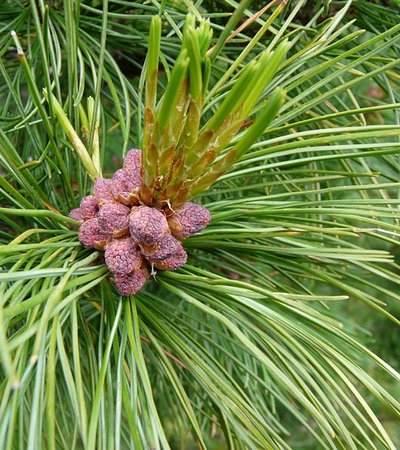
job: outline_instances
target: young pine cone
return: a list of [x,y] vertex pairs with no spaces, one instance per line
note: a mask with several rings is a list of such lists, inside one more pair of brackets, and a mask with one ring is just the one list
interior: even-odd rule
[[89,195],[82,198],[79,208],[81,212],[84,219],[90,219],[96,217],[99,211],[99,207],[98,203],[96,199],[93,195]]
[[182,240],[204,229],[209,224],[211,217],[209,210],[201,205],[196,204],[191,202],[187,202],[178,210],[174,214],[168,218],[168,222],[171,232],[177,239]]
[[82,212],[80,208],[74,208],[76,209],[72,209],[69,214],[69,217],[77,221],[82,222],[84,221],[84,218]]
[[133,272],[126,274],[115,274],[114,279],[115,285],[119,293],[124,296],[134,295],[141,289],[146,281],[150,275],[147,268],[144,264],[141,268]]
[[136,149],[132,149],[127,152],[127,153],[124,159],[123,168],[139,175],[140,177],[141,169],[141,160],[142,154],[141,150]]
[[157,243],[162,238],[170,232],[165,215],[157,209],[146,206],[140,206],[132,209],[129,220],[129,228],[131,236],[140,244],[145,244],[149,245]]
[[151,262],[164,260],[182,249],[182,244],[175,238],[171,234],[167,234],[167,235],[161,238],[159,242],[151,246],[141,245],[142,254]]
[[187,253],[181,245],[181,248],[175,253],[166,259],[157,261],[158,260],[151,261],[154,267],[160,270],[175,270],[180,267],[187,263]]
[[100,228],[99,223],[97,218],[93,218],[86,221],[80,226],[79,233],[79,240],[86,246],[93,247],[100,250],[104,250],[107,243],[111,237],[108,233],[106,233]]
[[103,232],[114,235],[112,237],[122,237],[128,233],[129,221],[129,215],[130,209],[126,206],[119,203],[113,202],[106,202],[100,209],[98,215],[98,222],[100,227]]
[[93,191],[93,194],[96,199],[100,205],[108,201],[113,201],[114,199],[112,191],[112,185],[113,183],[111,179],[101,178],[99,178],[95,180]]
[[105,252],[105,261],[108,268],[112,273],[127,274],[139,269],[142,263],[142,256],[138,250],[137,246],[131,238],[125,238],[121,239],[113,239],[108,245]]
[[129,206],[135,205],[139,205],[139,198],[138,193],[141,185],[141,181],[140,174],[126,169],[118,169],[114,174],[112,180],[112,192],[115,200]]
[[96,217],[99,210],[99,206],[97,201],[95,197],[91,195],[83,197],[78,208],[76,208],[70,211],[69,216],[73,219],[78,221],[82,221],[90,219]]

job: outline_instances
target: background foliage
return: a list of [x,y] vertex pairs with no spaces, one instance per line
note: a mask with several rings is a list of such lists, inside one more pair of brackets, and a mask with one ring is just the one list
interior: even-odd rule
[[[399,207],[399,18],[397,2],[339,1],[272,1],[264,11],[265,2],[243,2],[237,25],[228,20],[237,4],[232,0],[209,2],[93,0],[35,1],[4,0],[0,7],[0,162],[2,173],[0,180],[0,449],[246,448],[269,449],[364,449],[396,448],[400,443],[396,428],[399,412],[398,363]],[[134,299],[119,298],[97,253],[81,247],[68,213],[91,188],[91,181],[56,118],[52,102],[46,103],[42,88],[55,94],[77,131],[81,129],[81,110],[91,110],[87,147],[92,150],[98,124],[103,173],[107,175],[119,167],[128,148],[141,144],[145,62],[151,16],[160,14],[163,26],[159,88],[162,93],[180,47],[181,31],[187,12],[210,20],[215,44],[249,18],[248,26],[226,43],[213,61],[205,117],[211,116],[245,63],[267,48],[273,49],[287,37],[292,42],[288,58],[264,92],[264,99],[278,86],[286,89],[286,103],[261,138],[232,170],[196,199],[212,210],[212,223],[204,232],[185,241],[190,263],[176,272],[160,273]]]

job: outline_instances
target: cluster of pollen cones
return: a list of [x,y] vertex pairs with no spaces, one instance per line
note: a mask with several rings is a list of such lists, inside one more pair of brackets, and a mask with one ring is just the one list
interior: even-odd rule
[[174,270],[186,263],[187,255],[181,243],[182,240],[204,229],[210,221],[210,213],[205,207],[188,201],[175,211],[168,207],[162,209],[141,204],[139,197],[139,190],[141,186],[141,151],[133,148],[127,154],[124,160],[123,168],[116,171],[111,179],[100,178],[95,181],[92,195],[88,195],[81,200],[80,206],[70,212],[70,217],[80,222],[79,239],[83,245],[105,251],[105,263],[113,276],[115,285],[120,294],[125,296],[132,295],[138,292],[155,269],[164,270]]

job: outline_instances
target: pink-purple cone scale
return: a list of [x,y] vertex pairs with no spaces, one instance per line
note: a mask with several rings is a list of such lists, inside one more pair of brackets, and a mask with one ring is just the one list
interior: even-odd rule
[[210,221],[210,212],[204,207],[188,201],[178,210],[168,217],[163,209],[140,204],[138,193],[141,185],[141,150],[131,148],[126,155],[122,169],[117,170],[111,179],[100,178],[95,181],[93,194],[83,198],[79,207],[72,210],[68,216],[80,222],[79,239],[83,245],[105,251],[105,263],[112,274],[115,286],[119,293],[124,296],[134,295],[141,289],[150,275],[149,270],[176,270],[187,262],[187,254],[180,241],[204,229]]

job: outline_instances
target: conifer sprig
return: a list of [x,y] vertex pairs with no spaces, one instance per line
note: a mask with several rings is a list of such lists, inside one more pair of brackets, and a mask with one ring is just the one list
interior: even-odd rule
[[[77,449],[216,448],[294,450],[301,448],[392,450],[399,447],[397,424],[400,406],[395,394],[398,384],[398,310],[400,278],[398,255],[400,228],[398,161],[399,138],[398,13],[385,2],[320,0],[272,1],[266,14],[253,9],[259,2],[242,1],[234,14],[231,0],[198,2],[132,2],[109,0],[107,18],[100,1],[2,1],[0,8],[0,258],[0,450]],[[187,189],[213,213],[209,227],[184,241],[189,263],[177,271],[160,274],[136,295],[123,301],[110,282],[108,272],[101,258],[78,242],[76,221],[65,216],[92,187],[91,179],[77,152],[73,151],[55,114],[53,103],[44,104],[43,87],[55,95],[93,159],[95,145],[86,144],[85,130],[99,126],[100,159],[107,177],[130,147],[141,144],[146,72],[142,62],[148,50],[147,30],[154,15],[160,15],[167,38],[159,39],[159,74],[153,110],[155,115],[162,98],[170,72],[180,52],[187,5],[197,19],[195,30],[208,23],[214,35],[202,67],[203,102],[199,127],[197,109],[190,114],[185,100],[200,93],[183,84],[176,106],[183,103],[186,122],[194,125],[199,156],[213,139],[204,130],[250,62],[252,72],[264,51],[271,55],[286,38],[290,38],[290,52],[229,144],[207,165],[197,164],[199,186],[186,182],[185,162],[175,159],[173,175]],[[167,143],[179,138],[175,154],[190,154],[194,148],[188,139],[184,152],[181,123],[172,123],[171,133],[160,137]],[[90,115],[83,98],[93,96],[101,115]],[[239,156],[239,160],[207,191],[204,187]],[[186,79],[199,77],[199,71],[190,71],[190,42],[186,49],[189,62]],[[239,116],[233,116],[221,136],[228,138]],[[13,28],[22,42],[19,48],[9,36]],[[252,27],[232,34],[239,21]],[[175,191],[167,176],[162,181],[174,195]],[[274,100],[281,109],[272,122]],[[262,106],[271,101],[271,115]]]

